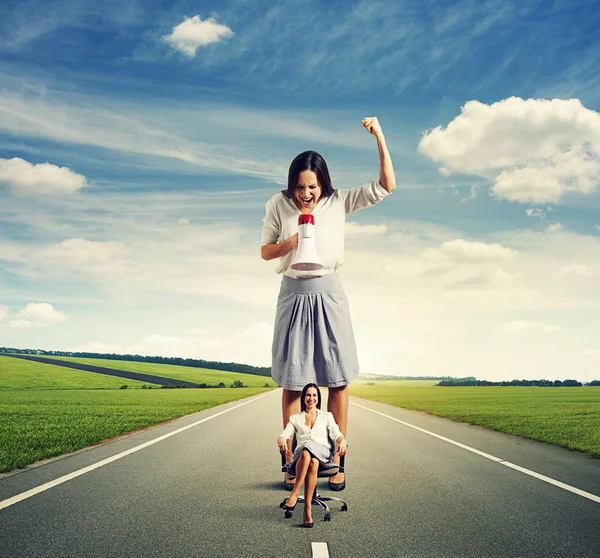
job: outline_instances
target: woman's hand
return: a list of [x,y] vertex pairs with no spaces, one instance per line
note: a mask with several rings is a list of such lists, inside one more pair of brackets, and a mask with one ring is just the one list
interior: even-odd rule
[[291,251],[292,250],[297,250],[298,248],[298,233],[295,233],[293,236],[288,239],[288,241],[290,244]]
[[340,456],[344,456],[346,454],[347,448],[347,444],[345,438],[341,435],[336,441],[336,451]]
[[287,451],[287,441],[283,436],[279,436],[277,439],[277,444],[282,455],[286,455]]
[[265,244],[261,246],[261,257],[267,261],[284,256],[293,250],[298,250],[298,232],[291,237],[281,242]]
[[381,127],[376,117],[367,117],[362,120],[362,124],[368,132],[372,134],[377,137],[383,135]]

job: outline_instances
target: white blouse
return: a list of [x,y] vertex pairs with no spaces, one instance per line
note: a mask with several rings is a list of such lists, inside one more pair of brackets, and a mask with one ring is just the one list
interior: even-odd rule
[[306,423],[305,417],[306,413],[302,412],[291,416],[289,421],[285,428],[280,435],[286,439],[290,439],[295,431],[297,446],[308,440],[313,440],[322,444],[331,449],[334,449],[330,440],[336,441],[338,437],[343,435],[335,421],[332,412],[317,410],[317,417],[314,425],[311,429]]
[[[377,180],[349,190],[335,190],[331,196],[322,196],[312,211],[315,221],[315,239],[317,251],[323,265],[322,269],[310,272],[310,276],[320,276],[333,272],[343,264],[345,221],[346,214],[372,206],[390,195]],[[292,199],[287,198],[282,192],[277,192],[266,204],[266,215],[263,221],[261,245],[282,242],[298,232],[298,217],[301,213]],[[291,251],[281,257],[275,272],[294,278],[307,276],[307,271],[297,271],[290,268],[295,250]]]

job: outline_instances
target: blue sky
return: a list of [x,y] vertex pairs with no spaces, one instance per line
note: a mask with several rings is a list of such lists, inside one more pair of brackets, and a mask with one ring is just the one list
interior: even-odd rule
[[600,45],[595,39],[600,13],[585,2],[278,2],[65,2],[4,2],[0,8],[0,345],[33,348],[162,354],[269,365],[275,302],[279,284],[274,263],[259,258],[260,231],[266,200],[285,183],[290,160],[301,151],[314,148],[326,157],[336,188],[352,188],[379,176],[374,139],[360,126],[363,116],[378,116],[394,162],[398,186],[390,200],[348,217],[345,264],[339,271],[350,299],[363,373],[474,376],[483,379],[542,378],[597,379],[600,362],[600,74]]

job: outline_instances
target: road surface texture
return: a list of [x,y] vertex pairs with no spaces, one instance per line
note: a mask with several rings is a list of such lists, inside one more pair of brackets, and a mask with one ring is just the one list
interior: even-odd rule
[[[341,493],[348,503],[347,513],[334,506],[330,523],[314,509],[315,528],[303,529],[300,504],[291,519],[286,519],[278,504],[289,494],[283,490],[276,439],[280,431],[280,389],[246,400],[231,403],[172,422],[0,478],[0,556],[8,558],[32,557],[320,557],[341,558],[364,557],[561,557],[576,558],[600,556],[600,461],[576,452],[416,412],[351,397],[347,489]],[[64,482],[29,496],[26,492],[58,479]],[[319,480],[319,493],[327,494],[326,481]],[[78,475],[68,480],[60,479],[71,472]]]

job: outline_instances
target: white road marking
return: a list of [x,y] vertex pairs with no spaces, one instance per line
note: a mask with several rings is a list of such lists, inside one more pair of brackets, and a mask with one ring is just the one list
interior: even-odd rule
[[506,466],[573,493],[600,504],[600,496],[595,495],[572,486],[561,482],[533,471],[519,466],[456,441],[390,416],[354,402],[350,402],[354,405],[419,431],[432,436],[449,443],[493,461]]
[[311,542],[312,554],[312,558],[329,558],[328,546],[327,543],[321,542]]
[[264,397],[271,394],[273,392],[268,392],[237,405],[164,435],[135,447],[115,455],[89,466],[38,486],[34,488],[0,502],[0,510],[45,491],[56,486],[122,458],[191,428],[220,416]]

